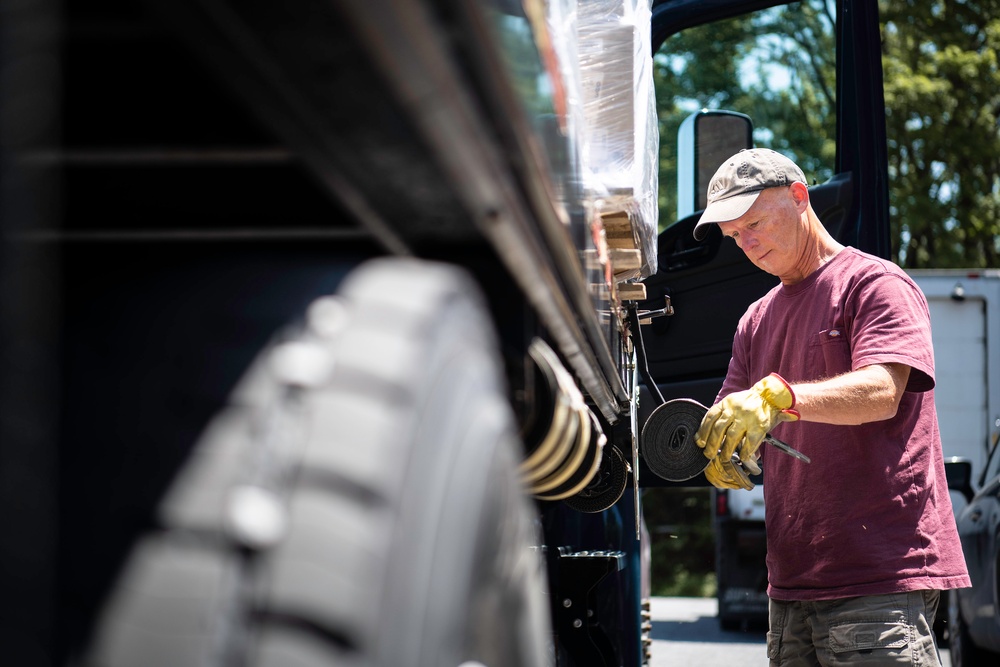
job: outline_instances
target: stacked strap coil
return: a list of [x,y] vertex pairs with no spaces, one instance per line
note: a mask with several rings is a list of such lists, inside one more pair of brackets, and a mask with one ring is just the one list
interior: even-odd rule
[[595,414],[586,404],[572,377],[549,346],[537,338],[529,348],[529,354],[538,372],[534,390],[534,412],[523,434],[527,450],[525,458],[520,466],[521,477],[529,493],[540,500],[553,501],[569,499],[584,491],[597,478],[604,458],[607,439]]

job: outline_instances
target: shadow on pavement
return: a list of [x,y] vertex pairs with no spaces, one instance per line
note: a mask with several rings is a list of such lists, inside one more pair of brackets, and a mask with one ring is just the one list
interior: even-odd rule
[[714,616],[703,616],[692,620],[677,621],[673,620],[665,621],[661,620],[652,622],[651,637],[654,640],[727,643],[758,643],[762,645],[766,643],[766,628],[750,625],[746,631],[723,631],[720,627],[718,618]]

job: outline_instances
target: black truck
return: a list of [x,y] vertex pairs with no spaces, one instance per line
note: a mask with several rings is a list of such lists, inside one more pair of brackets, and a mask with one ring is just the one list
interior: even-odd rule
[[[716,233],[697,243],[691,234],[708,176],[722,158],[761,135],[732,114],[696,113],[681,139],[660,131],[653,67],[672,67],[671,39],[782,3],[717,0],[283,0],[2,0],[0,49],[0,662],[18,666],[285,665],[592,665],[637,667],[649,661],[648,562],[641,489],[670,484],[650,471],[644,455],[660,443],[639,441],[644,420],[661,401],[682,395],[710,403],[725,371],[732,331],[745,305],[772,284]],[[872,1],[811,2],[830,16],[836,53],[834,156],[811,196],[842,242],[888,254],[886,164],[877,9]],[[664,159],[677,164],[682,212],[662,210],[657,177]]]

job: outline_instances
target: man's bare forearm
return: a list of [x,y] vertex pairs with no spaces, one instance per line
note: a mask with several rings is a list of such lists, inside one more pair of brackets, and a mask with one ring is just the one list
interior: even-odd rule
[[795,407],[803,421],[843,425],[853,425],[889,419],[895,415],[909,376],[910,367],[903,364],[875,364],[832,378],[815,382],[792,384],[796,400]]

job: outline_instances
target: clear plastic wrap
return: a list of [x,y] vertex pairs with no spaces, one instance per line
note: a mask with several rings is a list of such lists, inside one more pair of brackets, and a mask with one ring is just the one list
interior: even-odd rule
[[553,105],[562,139],[566,142],[567,162],[558,180],[565,181],[560,203],[569,208],[579,204],[582,178],[581,172],[586,150],[582,93],[579,63],[577,24],[577,0],[545,0],[546,39],[549,49],[539,49],[544,53],[550,52],[552,60],[547,66],[551,82]]
[[617,281],[646,277],[657,271],[658,188],[658,131],[652,72],[650,0],[585,0],[577,3],[576,26],[580,88],[583,113],[582,144],[583,175],[587,196],[601,218],[618,227],[627,218],[632,236],[631,245],[642,252],[641,268],[614,275]]

